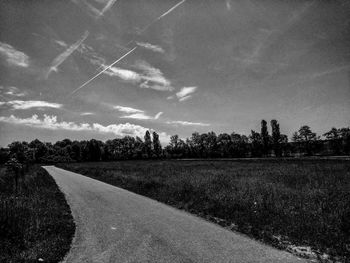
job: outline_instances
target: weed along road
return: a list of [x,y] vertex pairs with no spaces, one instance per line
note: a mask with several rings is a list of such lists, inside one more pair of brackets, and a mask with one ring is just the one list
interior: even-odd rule
[[66,258],[65,262],[119,262],[215,262],[262,262],[270,263],[277,262],[285,263],[292,262],[307,262],[286,252],[278,250],[258,242],[176,209],[144,197],[81,175],[51,166],[43,167],[50,173],[66,196],[71,208],[77,227],[71,249]]

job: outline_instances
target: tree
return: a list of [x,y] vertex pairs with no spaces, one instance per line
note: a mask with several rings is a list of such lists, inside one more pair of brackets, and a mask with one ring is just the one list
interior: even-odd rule
[[301,143],[300,144],[300,150],[301,150],[305,151],[307,155],[312,155],[315,147],[316,145],[316,141],[318,138],[316,135],[316,133],[312,132],[311,128],[309,126],[305,125],[304,125],[299,128],[298,132],[297,132],[293,134],[293,141]]
[[146,158],[150,158],[152,155],[152,142],[150,134],[151,133],[147,130],[144,137],[144,153]]
[[260,133],[256,132],[253,130],[251,130],[251,134],[249,138],[251,143],[251,153],[252,157],[261,157],[263,153],[263,149],[262,140]]
[[281,147],[280,145],[281,141],[281,137],[280,128],[278,123],[277,120],[271,120],[272,136],[272,144],[275,155],[275,156],[280,157],[282,153],[281,152]]
[[156,157],[159,158],[161,156],[162,150],[161,144],[159,138],[159,136],[155,131],[152,133],[153,137],[153,150]]
[[221,157],[230,157],[230,150],[232,146],[232,143],[230,135],[226,133],[222,133],[224,134],[219,134],[219,135],[217,139],[217,143],[218,151]]
[[341,153],[342,141],[341,134],[340,130],[339,130],[334,127],[331,127],[333,128],[329,131],[323,134],[329,141],[330,143],[330,147],[333,154],[339,154]]
[[270,138],[268,132],[267,126],[267,122],[264,120],[262,120],[261,123],[261,132],[262,144],[263,154],[264,156],[268,156],[269,150],[269,146]]
[[343,128],[339,129],[339,132],[341,137],[343,141],[343,149],[344,153],[349,154],[350,154],[350,129],[349,127],[347,128]]
[[46,155],[48,151],[48,149],[46,145],[39,140],[37,139],[36,139],[29,143],[29,147],[33,149],[34,153],[34,160],[36,161],[40,161],[40,159]]

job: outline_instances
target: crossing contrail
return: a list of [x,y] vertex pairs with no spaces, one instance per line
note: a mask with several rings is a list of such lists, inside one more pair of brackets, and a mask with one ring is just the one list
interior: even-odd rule
[[96,78],[108,69],[110,69],[113,65],[117,63],[128,55],[134,51],[137,47],[134,47],[126,53],[121,57],[119,58],[111,64],[110,65],[106,67],[101,71],[90,79],[83,84],[72,92],[71,95],[72,95],[82,88],[88,84],[93,80]]
[[89,33],[88,31],[85,31],[84,35],[76,42],[69,47],[62,53],[55,58],[51,64],[51,65],[47,72],[45,77],[48,78],[48,77],[52,70],[53,71],[57,71],[57,67],[63,63],[77,48],[81,45],[84,40],[88,37]]
[[[107,67],[106,67],[101,71],[94,76],[79,87],[72,92],[71,95],[72,95],[85,86],[104,72],[115,64],[134,51],[137,47],[136,45],[134,48],[133,48],[121,57]],[[186,0],[182,0],[175,5],[159,16],[154,20],[143,28],[139,33],[140,34],[141,34],[145,31],[152,25],[156,22],[164,17],[170,13],[174,10],[179,6],[183,4]],[[110,0],[102,11],[101,14],[111,7],[114,3],[117,0]],[[132,43],[134,39],[130,41],[124,46],[127,46]]]

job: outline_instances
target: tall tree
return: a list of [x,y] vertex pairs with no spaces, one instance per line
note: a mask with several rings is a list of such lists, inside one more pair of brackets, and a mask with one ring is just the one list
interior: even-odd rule
[[152,142],[151,138],[150,133],[148,130],[145,132],[144,139],[144,153],[146,158],[150,158],[152,155]]
[[159,158],[161,156],[162,150],[161,144],[159,139],[159,135],[154,131],[152,134],[153,138],[153,150],[156,157]]
[[280,128],[278,123],[277,120],[271,120],[272,135],[272,139],[273,151],[274,149],[275,156],[280,157],[282,153],[281,150],[281,144],[280,146],[281,141],[281,137]]
[[262,120],[261,123],[261,134],[263,149],[263,154],[264,156],[268,156],[270,140],[269,133],[268,135],[267,122],[264,120]]

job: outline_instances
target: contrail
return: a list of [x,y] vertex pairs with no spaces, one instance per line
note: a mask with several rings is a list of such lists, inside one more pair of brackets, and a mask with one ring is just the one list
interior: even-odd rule
[[135,47],[129,51],[121,57],[119,58],[111,64],[110,65],[106,67],[101,71],[90,79],[83,84],[72,92],[71,95],[72,95],[82,88],[88,84],[93,80],[96,78],[108,69],[109,69],[115,64],[134,51],[137,47]]
[[117,0],[110,0],[105,6],[100,13],[99,17],[103,15],[106,11],[112,7],[116,1]]
[[158,17],[150,23],[143,28],[143,29],[139,31],[139,34],[141,34],[145,31],[152,25],[156,22],[161,19],[165,16],[172,12],[174,10],[179,6],[185,2],[187,0],[183,0],[181,1],[172,7],[164,13]]
[[51,71],[57,71],[57,67],[61,64],[78,48],[87,37],[88,37],[89,33],[88,31],[85,31],[84,35],[78,41],[73,44],[67,49],[62,53],[55,58],[51,64],[51,65],[47,73],[46,72],[46,77],[47,79]]

